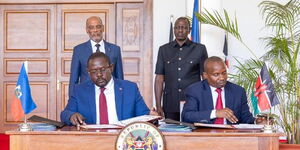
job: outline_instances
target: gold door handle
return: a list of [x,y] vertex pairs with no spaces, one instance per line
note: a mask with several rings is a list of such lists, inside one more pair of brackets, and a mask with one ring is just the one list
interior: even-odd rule
[[57,91],[61,90],[60,89],[60,87],[61,83],[60,80],[57,80]]

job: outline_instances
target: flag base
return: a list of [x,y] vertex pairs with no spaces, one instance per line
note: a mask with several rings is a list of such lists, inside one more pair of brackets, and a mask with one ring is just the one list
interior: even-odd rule
[[22,132],[32,131],[32,128],[30,124],[26,123],[21,123],[23,124],[19,124],[19,126],[18,130]]
[[274,133],[273,125],[264,125],[264,127],[262,129],[263,132],[266,133]]

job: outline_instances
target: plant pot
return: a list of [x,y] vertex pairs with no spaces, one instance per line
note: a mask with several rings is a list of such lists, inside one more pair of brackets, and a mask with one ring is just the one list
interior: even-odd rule
[[279,150],[300,150],[300,144],[279,144]]

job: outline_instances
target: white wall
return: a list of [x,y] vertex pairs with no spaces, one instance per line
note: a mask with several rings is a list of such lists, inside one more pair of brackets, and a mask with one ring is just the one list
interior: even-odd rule
[[174,17],[174,23],[176,19],[177,18],[181,16],[185,16],[186,12],[186,1],[184,0],[153,0],[153,65],[154,69],[153,73],[155,71],[155,67],[159,46],[169,42],[170,19],[170,16],[173,15]]
[[[201,4],[201,10],[208,9],[211,13],[211,11],[216,10],[221,13],[223,12],[223,8],[227,10],[231,18],[234,18],[235,14],[237,19],[240,34],[244,42],[253,52],[259,58],[265,51],[265,46],[260,38],[267,36],[267,31],[264,30],[264,24],[263,19],[258,6],[262,0],[199,0]],[[170,15],[173,14],[175,19],[180,16],[191,16],[193,8],[193,4],[194,0],[154,0],[153,11],[153,58],[153,69],[155,72],[155,67],[157,56],[159,46],[168,42],[170,19]],[[224,38],[225,32],[224,31],[210,25],[201,25],[201,43],[206,45],[209,56],[219,56],[224,58],[223,52],[223,48]],[[233,71],[233,67],[236,63],[233,57],[234,57],[242,61],[249,58],[254,57],[244,45],[233,37],[234,36],[229,35],[228,40],[228,48],[229,54],[230,66],[229,72]],[[286,3],[289,0],[274,0],[274,1]]]

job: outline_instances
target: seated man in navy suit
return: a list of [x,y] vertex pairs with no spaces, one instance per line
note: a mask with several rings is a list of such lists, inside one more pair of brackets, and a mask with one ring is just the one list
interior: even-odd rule
[[[227,72],[226,67],[224,62],[221,58],[213,56],[207,59],[204,64],[204,71],[203,75],[205,80],[197,82],[191,85],[186,89],[185,94],[187,100],[184,106],[182,114],[182,121],[192,123],[198,122],[214,124],[225,124],[254,123],[255,119],[250,112],[248,107],[246,94],[245,89],[241,87],[228,81],[227,80]],[[257,123],[261,123],[265,120],[261,119],[257,119]]]
[[61,121],[69,125],[91,124],[112,124],[120,120],[122,120],[137,116],[150,114],[153,115],[157,115],[157,113],[153,110],[150,111],[146,105],[142,97],[136,84],[132,82],[124,80],[117,79],[112,77],[113,64],[111,64],[108,56],[101,52],[96,52],[91,55],[88,60],[87,65],[87,71],[91,79],[79,84],[74,86],[74,91],[69,99],[68,103],[66,107],[61,113]]

